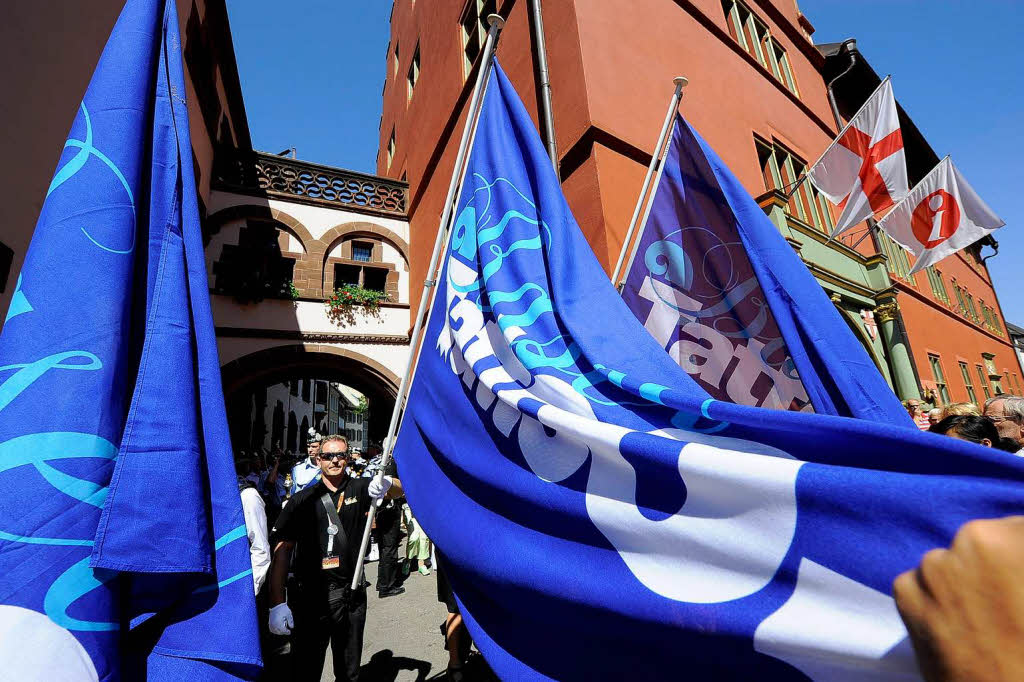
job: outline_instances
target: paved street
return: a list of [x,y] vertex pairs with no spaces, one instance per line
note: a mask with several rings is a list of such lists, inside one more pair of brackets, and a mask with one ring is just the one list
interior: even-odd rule
[[[439,628],[446,615],[446,608],[436,600],[436,583],[434,574],[425,577],[413,571],[403,585],[406,589],[405,594],[381,600],[377,596],[376,590],[377,562],[366,564],[366,577],[372,584],[368,591],[368,607],[363,649],[361,682],[407,682],[443,679],[448,657]],[[333,682],[333,664],[329,648],[322,681]],[[403,546],[399,556],[405,555]]]

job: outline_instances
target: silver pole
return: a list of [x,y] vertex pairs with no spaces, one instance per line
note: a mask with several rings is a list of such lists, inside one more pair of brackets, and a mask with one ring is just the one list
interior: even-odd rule
[[[496,39],[506,20],[496,14],[488,16],[489,29],[477,78],[468,110],[467,117],[434,246],[427,272],[430,279],[425,281],[417,312],[417,317],[410,339],[410,352],[405,371],[400,383],[383,449],[379,471],[376,476],[378,482],[383,478],[385,466],[390,462],[397,428],[409,388],[412,371],[418,352],[426,318],[433,299],[438,272],[438,265],[443,245],[447,243],[456,192],[460,186],[471,138],[474,134],[485,85],[491,69]],[[362,537],[351,588],[355,590],[362,581],[363,562],[377,508],[377,505],[371,505]]]
[[546,50],[546,45],[541,7],[541,0],[529,0],[529,7],[535,35],[535,49],[538,65],[540,88],[538,100],[541,125],[547,152],[558,175],[558,162],[554,129],[550,78]]
[[623,242],[617,262],[611,278],[617,289],[621,284],[619,279],[627,251],[637,226],[641,211],[656,168],[660,163],[661,158],[670,127],[682,96],[682,89],[687,85],[688,81],[685,77],[678,76],[673,79],[675,88],[652,158],[643,182],[636,206]]

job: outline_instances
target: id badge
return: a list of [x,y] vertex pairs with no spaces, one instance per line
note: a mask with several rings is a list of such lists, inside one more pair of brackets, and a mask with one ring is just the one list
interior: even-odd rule
[[322,559],[322,570],[326,570],[339,568],[340,564],[340,557],[328,557]]

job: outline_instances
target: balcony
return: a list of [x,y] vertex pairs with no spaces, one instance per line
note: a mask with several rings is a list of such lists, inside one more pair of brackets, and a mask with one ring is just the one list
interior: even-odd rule
[[233,149],[222,149],[218,151],[213,181],[214,187],[221,190],[290,201],[393,218],[406,219],[408,203],[408,183],[398,181],[260,152],[250,152]]

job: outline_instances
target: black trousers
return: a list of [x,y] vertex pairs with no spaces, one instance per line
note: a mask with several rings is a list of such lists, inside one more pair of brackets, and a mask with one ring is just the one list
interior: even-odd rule
[[297,682],[320,682],[325,660],[327,645],[331,645],[335,680],[342,682],[358,682],[366,613],[366,593],[363,588],[350,593],[347,589],[337,588],[330,591],[326,610],[321,604],[308,603],[302,595],[296,601],[294,613],[295,627],[292,633],[291,653],[293,674],[291,679]]
[[379,551],[378,575],[376,588],[379,593],[398,587],[400,580],[398,562],[398,552],[400,541],[400,521],[398,513],[394,510],[389,509],[380,511],[376,518],[376,534]]

